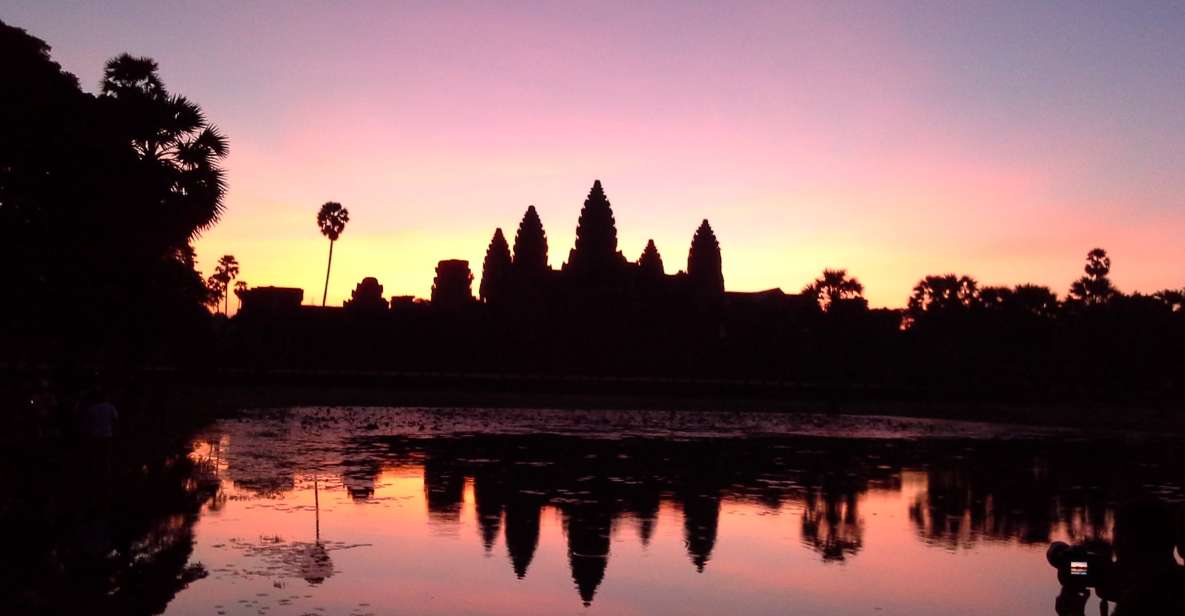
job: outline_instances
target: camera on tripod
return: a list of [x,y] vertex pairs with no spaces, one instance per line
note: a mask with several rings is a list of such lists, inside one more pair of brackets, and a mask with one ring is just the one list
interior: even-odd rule
[[1058,570],[1058,580],[1064,586],[1084,588],[1099,588],[1112,564],[1112,547],[1104,542],[1086,542],[1071,546],[1064,542],[1059,541],[1051,544],[1046,555],[1048,563]]

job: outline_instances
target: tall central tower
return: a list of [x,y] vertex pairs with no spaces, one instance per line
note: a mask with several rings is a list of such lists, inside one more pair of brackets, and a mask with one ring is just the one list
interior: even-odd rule
[[617,232],[611,207],[599,180],[595,180],[581,211],[576,232],[575,246],[570,252],[568,261],[564,266],[564,270],[585,274],[609,272],[624,263],[624,257],[617,249]]

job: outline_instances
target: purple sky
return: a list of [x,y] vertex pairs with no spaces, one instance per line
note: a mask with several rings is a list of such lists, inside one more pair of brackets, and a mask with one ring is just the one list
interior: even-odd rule
[[553,267],[566,258],[581,203],[593,179],[600,177],[615,208],[623,252],[633,260],[654,237],[670,272],[683,268],[692,231],[708,217],[721,241],[728,289],[800,288],[826,267],[845,267],[864,282],[872,305],[901,306],[922,275],[951,271],[973,275],[985,284],[1036,282],[1064,293],[1090,248],[1101,245],[1113,255],[1115,282],[1125,291],[1185,286],[1185,3],[690,3],[332,3],[0,2],[0,18],[48,41],[58,61],[94,90],[107,57],[126,51],[158,59],[167,87],[195,99],[231,139],[229,214],[197,244],[200,264],[208,269],[224,252],[236,254],[249,283],[303,286],[307,302],[320,295],[327,245],[314,226],[315,209],[326,200],[342,201],[353,216],[336,250],[330,301],[340,302],[363,276],[377,275],[389,294],[428,294],[436,260],[466,257],[477,271],[495,226],[512,235],[526,205],[536,204],[549,234]]

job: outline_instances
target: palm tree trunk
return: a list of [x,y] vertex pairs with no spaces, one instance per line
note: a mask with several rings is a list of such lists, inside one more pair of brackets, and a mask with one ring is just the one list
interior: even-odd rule
[[224,292],[224,315],[229,318],[229,297],[230,287],[228,283],[226,288]]
[[331,240],[330,245],[328,262],[327,269],[322,305],[324,307],[326,303],[327,294],[330,272],[331,270],[334,240]]

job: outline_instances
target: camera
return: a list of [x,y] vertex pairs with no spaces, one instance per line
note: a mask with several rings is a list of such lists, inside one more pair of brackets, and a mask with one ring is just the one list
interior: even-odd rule
[[1066,587],[1099,588],[1112,564],[1112,550],[1109,544],[1102,542],[1092,542],[1073,545],[1058,541],[1049,546],[1046,556],[1050,565],[1057,569],[1059,582]]

